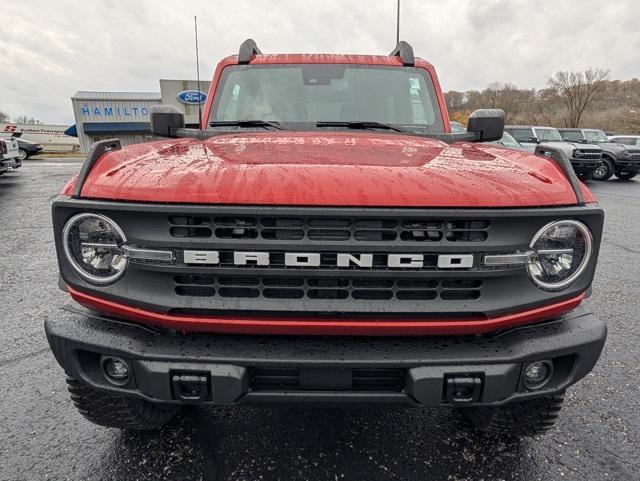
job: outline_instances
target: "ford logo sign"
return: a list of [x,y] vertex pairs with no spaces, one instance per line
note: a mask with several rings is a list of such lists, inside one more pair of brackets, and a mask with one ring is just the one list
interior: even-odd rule
[[178,93],[177,96],[178,101],[185,104],[195,105],[202,104],[206,101],[207,95],[206,93],[196,90],[186,90]]

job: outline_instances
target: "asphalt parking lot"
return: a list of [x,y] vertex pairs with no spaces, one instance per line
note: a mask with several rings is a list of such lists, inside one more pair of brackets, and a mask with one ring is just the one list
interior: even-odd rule
[[63,373],[50,353],[43,329],[43,320],[55,316],[67,297],[57,287],[57,272],[50,220],[50,203],[70,176],[79,170],[80,159],[27,160],[23,168],[0,177],[0,387],[0,480],[320,480],[545,480],[568,479],[591,480],[636,480],[640,471],[640,290],[640,181],[591,183],[606,212],[605,233],[593,295],[587,304],[609,324],[609,339],[596,370],[569,391],[564,409],[556,428],[544,437],[518,440],[495,440],[476,434],[458,414],[442,410],[369,409],[365,410],[310,409],[192,408],[184,411],[163,430],[151,433],[125,433],[92,425],[76,412],[67,395]]

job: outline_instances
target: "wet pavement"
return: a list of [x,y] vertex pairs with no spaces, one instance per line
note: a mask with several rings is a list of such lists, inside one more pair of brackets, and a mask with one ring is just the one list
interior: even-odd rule
[[45,319],[56,315],[67,296],[57,289],[57,270],[50,223],[50,202],[72,174],[79,170],[78,159],[27,160],[22,169],[0,177],[0,388],[0,480],[301,480],[333,481],[352,480],[579,480],[640,480],[640,323],[640,181],[591,183],[606,212],[605,234],[592,298],[587,303],[609,325],[609,337],[602,357],[594,372],[569,390],[560,420],[550,434],[532,439],[496,440],[475,433],[458,414],[445,410],[391,409],[208,408],[196,407],[186,409],[161,431],[148,433],[126,432],[94,426],[79,415],[69,401],[62,372],[48,349],[42,326]]

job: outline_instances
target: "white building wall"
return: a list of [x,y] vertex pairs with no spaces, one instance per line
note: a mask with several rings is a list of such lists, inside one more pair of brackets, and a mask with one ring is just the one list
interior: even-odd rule
[[150,132],[145,133],[137,132],[107,132],[92,134],[85,132],[85,123],[111,124],[149,123],[149,116],[150,108],[161,103],[160,94],[149,93],[97,92],[79,92],[71,98],[81,150],[86,153],[92,143],[98,140],[113,138],[119,138],[123,145],[142,142],[152,139]]

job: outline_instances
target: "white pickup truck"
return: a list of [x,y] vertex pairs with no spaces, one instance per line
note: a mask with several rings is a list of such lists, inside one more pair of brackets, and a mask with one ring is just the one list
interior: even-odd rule
[[5,173],[11,168],[16,169],[22,166],[22,162],[20,159],[20,154],[18,142],[15,138],[7,138],[3,139],[0,139],[0,175]]

